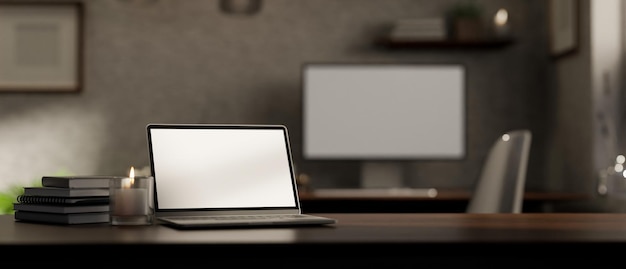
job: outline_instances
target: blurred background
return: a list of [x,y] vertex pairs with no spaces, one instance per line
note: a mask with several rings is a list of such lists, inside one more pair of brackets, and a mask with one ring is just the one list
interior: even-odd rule
[[[307,174],[311,188],[358,188],[361,160],[309,160],[303,158],[302,69],[308,63],[452,63],[466,67],[465,112],[466,156],[460,160],[410,160],[401,162],[411,170],[408,186],[471,190],[478,178],[482,164],[493,142],[505,132],[514,129],[530,129],[533,134],[526,184],[526,190],[584,193],[593,199],[562,208],[568,211],[622,211],[619,190],[608,190],[606,171],[614,168],[614,158],[623,151],[623,104],[624,4],[618,0],[547,1],[543,0],[439,0],[224,0],[81,0],[77,74],[78,90],[18,89],[2,83],[0,94],[0,190],[16,185],[28,185],[49,174],[62,173],[78,175],[97,174],[126,175],[130,166],[143,168],[149,165],[145,126],[149,123],[245,123],[284,124],[289,128],[295,166],[298,174]],[[444,21],[442,42],[395,42],[390,33],[399,24],[433,18]],[[553,51],[555,14],[559,11],[549,8],[554,4],[575,4],[573,47]],[[450,16],[459,3],[474,5],[480,26],[474,36],[462,37]],[[499,9],[507,10],[505,36],[499,36],[494,20]],[[32,53],[57,46],[43,43],[30,49]],[[3,56],[12,53],[5,38],[0,50]],[[2,34],[9,36],[5,16]],[[64,3],[68,1],[47,0],[39,3]]]

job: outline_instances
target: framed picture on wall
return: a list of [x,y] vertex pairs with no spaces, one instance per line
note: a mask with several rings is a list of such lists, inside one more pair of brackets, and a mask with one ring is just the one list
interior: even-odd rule
[[550,54],[554,57],[561,57],[573,53],[578,49],[579,44],[579,0],[549,0],[548,3],[549,17],[549,28],[550,38],[549,42],[550,46]]
[[77,92],[81,90],[82,84],[81,74],[82,62],[82,24],[83,8],[81,2],[10,2],[0,1],[0,92]]

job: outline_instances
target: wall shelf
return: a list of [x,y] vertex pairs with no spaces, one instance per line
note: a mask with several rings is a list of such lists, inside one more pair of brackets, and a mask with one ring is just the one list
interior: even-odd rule
[[391,49],[492,49],[503,48],[514,43],[513,39],[494,39],[490,40],[468,41],[445,40],[439,41],[430,41],[408,40],[402,40],[386,38],[382,38],[377,40],[376,41],[376,45]]

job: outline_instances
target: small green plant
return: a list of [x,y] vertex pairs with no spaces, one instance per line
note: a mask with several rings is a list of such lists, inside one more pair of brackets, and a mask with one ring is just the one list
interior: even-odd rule
[[[18,196],[24,193],[23,186],[19,185],[10,185],[5,192],[0,192],[0,214],[14,214],[13,205],[17,201],[17,196]],[[33,186],[37,186],[37,180],[31,185]]]
[[[0,214],[14,214],[13,204],[17,201],[18,196],[24,193],[24,186],[20,185],[14,185],[9,186],[5,191],[0,192]],[[41,186],[41,182],[40,178],[36,178],[38,179],[33,180],[29,186]],[[60,176],[65,176],[70,174],[65,170],[60,170],[53,175]]]

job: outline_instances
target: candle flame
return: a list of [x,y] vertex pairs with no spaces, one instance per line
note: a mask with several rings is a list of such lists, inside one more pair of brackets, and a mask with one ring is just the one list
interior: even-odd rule
[[135,176],[134,166],[131,166],[129,174],[130,179],[130,183],[131,185],[134,184],[134,180]]
[[129,189],[134,183],[134,179],[135,175],[134,168],[135,167],[131,166],[129,174],[129,178],[124,178],[122,181],[122,188],[127,189]]

